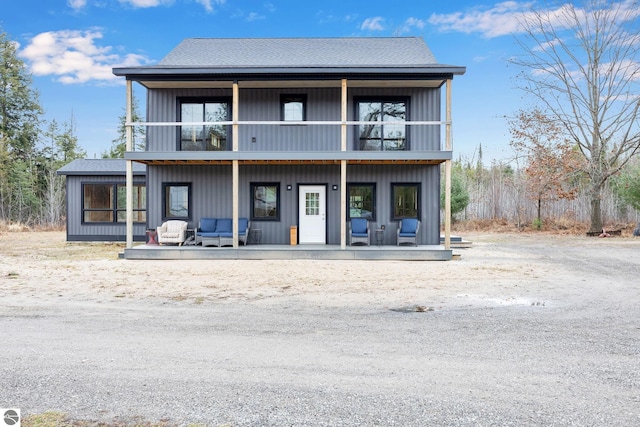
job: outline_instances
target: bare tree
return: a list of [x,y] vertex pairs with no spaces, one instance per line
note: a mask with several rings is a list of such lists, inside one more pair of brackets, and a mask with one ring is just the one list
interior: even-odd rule
[[572,144],[563,136],[563,129],[537,108],[530,111],[519,111],[515,118],[509,120],[509,129],[512,139],[510,143],[516,153],[521,154],[526,162],[525,170],[526,186],[528,198],[534,200],[537,205],[537,222],[538,228],[542,223],[542,216],[541,212],[543,203],[563,199],[574,199],[578,194],[576,171],[583,169],[583,164]]
[[589,180],[590,213],[591,231],[602,230],[601,198],[603,189],[608,179],[619,171],[640,148],[639,119],[640,98],[639,93],[640,65],[638,56],[640,51],[640,32],[638,21],[640,6],[638,0],[587,0],[564,4],[554,3],[557,7],[544,10],[533,10],[522,18],[523,35],[516,38],[523,52],[521,56],[512,58],[511,62],[523,68],[519,85],[527,93],[534,96],[544,107],[545,113],[561,126],[586,160],[584,170]]

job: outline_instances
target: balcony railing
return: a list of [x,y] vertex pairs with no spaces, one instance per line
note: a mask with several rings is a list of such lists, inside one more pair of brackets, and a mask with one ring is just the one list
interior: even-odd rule
[[[275,139],[312,139],[317,136],[313,130],[307,132],[306,128],[318,127],[327,127],[331,128],[328,132],[333,132],[321,150],[310,148],[313,144],[293,147],[289,145],[277,149],[273,144],[268,151],[434,151],[433,139],[437,139],[437,146],[434,150],[443,150],[443,128],[452,123],[445,121],[378,121],[269,121],[247,120],[245,121],[180,122],[127,122],[126,126],[134,127],[139,126],[150,128],[170,128],[193,127],[204,129],[214,127],[219,130],[222,128],[226,129],[226,135],[216,134],[210,145],[208,140],[198,136],[193,140],[188,141],[183,138],[182,151],[254,151],[258,149],[246,144],[257,141],[255,136],[265,127],[280,126],[283,130],[269,135]],[[371,135],[371,126],[390,126],[396,131],[395,135]],[[411,132],[409,128],[439,126],[437,132]],[[232,130],[237,126],[239,137],[237,147],[233,147]],[[346,131],[346,147],[342,143],[343,137],[340,130],[343,125]],[[176,133],[163,134],[165,138],[174,140]],[[364,136],[365,126],[368,132]],[[151,133],[147,129],[147,138]]]

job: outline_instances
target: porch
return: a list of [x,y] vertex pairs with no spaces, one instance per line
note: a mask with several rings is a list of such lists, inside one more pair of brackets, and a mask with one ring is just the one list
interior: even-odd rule
[[336,260],[383,260],[406,261],[447,261],[452,260],[453,256],[452,250],[447,249],[442,245],[398,246],[387,245],[383,246],[349,246],[343,249],[338,245],[248,245],[235,248],[231,247],[169,246],[148,245],[144,244],[125,249],[121,255],[124,259],[135,260],[188,260],[278,260],[311,259]]

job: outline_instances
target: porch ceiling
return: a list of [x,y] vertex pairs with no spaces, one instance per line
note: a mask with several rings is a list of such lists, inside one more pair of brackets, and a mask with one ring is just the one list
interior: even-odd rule
[[[239,81],[238,85],[240,89],[245,88],[259,88],[263,89],[274,88],[279,88],[283,89],[292,88],[341,88],[341,80],[334,80],[281,80]],[[233,81],[198,80],[175,81],[167,80],[150,80],[142,79],[137,82],[149,89],[191,89],[214,88],[232,88]],[[403,79],[399,80],[348,80],[348,86],[352,88],[365,87],[385,88],[408,87],[415,87],[436,88],[442,86],[446,80],[443,79]]]
[[[230,165],[234,162],[230,160],[202,160],[204,159],[192,160],[143,159],[135,161],[148,165]],[[396,165],[401,164],[412,165],[410,164],[434,165],[444,163],[444,159],[398,159],[394,160],[347,160],[348,165],[364,164],[377,165]],[[299,160],[239,160],[239,165],[289,165],[312,164],[334,164],[339,165],[341,160]]]

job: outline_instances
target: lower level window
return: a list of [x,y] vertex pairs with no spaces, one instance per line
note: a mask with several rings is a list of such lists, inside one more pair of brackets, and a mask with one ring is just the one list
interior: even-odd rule
[[392,219],[415,218],[420,218],[420,183],[398,183],[396,184],[392,184]]
[[366,218],[370,220],[375,220],[375,184],[368,184],[354,183],[352,184],[348,184],[348,196],[349,208],[348,212],[349,218]]
[[[86,183],[82,185],[83,189],[82,213],[83,223],[122,223],[126,222],[126,185],[121,183]],[[142,223],[146,222],[146,184],[133,184],[133,222]]]
[[191,196],[191,183],[163,183],[163,219],[176,219],[189,220],[191,217],[191,208],[190,204]]
[[279,204],[280,196],[279,191],[280,185],[277,183],[251,183],[252,206],[251,217],[254,220],[279,220]]

